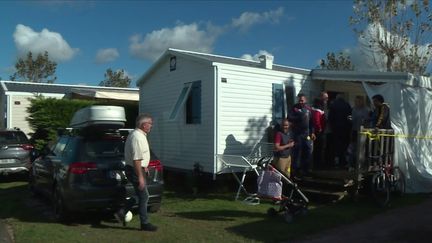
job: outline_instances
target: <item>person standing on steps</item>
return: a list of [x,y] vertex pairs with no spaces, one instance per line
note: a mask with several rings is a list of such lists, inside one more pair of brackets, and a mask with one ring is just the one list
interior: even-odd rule
[[297,95],[298,103],[294,105],[288,116],[288,120],[292,121],[293,126],[292,130],[294,135],[294,139],[295,145],[293,149],[293,160],[292,165],[293,171],[296,177],[300,177],[309,174],[309,165],[311,158],[313,147],[313,141],[315,138],[311,107],[307,105],[307,99],[305,94],[301,93]]
[[276,133],[274,142],[275,154],[275,158],[273,162],[274,165],[278,170],[289,178],[291,170],[291,155],[292,151],[291,151],[294,146],[294,138],[290,128],[290,123],[288,119],[284,119],[282,123],[282,129]]

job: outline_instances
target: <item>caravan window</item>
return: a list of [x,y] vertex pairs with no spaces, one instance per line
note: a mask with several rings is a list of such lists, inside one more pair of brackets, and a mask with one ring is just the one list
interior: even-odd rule
[[177,117],[183,105],[185,105],[186,121],[187,124],[201,124],[201,81],[195,81],[193,82],[185,83],[183,89],[182,89],[178,98],[173,108],[169,117],[169,120],[175,120]]
[[294,87],[290,86],[286,86],[285,90],[286,102],[288,111],[289,110],[294,106],[296,99]]
[[176,119],[179,112],[186,99],[186,97],[188,97],[191,87],[192,87],[192,83],[185,83],[185,84],[177,100],[169,117],[169,120],[174,120]]
[[273,99],[272,112],[272,116],[273,122],[277,122],[280,124],[283,119],[285,118],[285,104],[284,95],[283,84],[275,84],[274,82],[273,87]]
[[191,90],[189,94],[188,98],[186,102],[186,123],[189,124],[200,124],[201,122],[201,81],[196,81],[192,83],[192,85]]

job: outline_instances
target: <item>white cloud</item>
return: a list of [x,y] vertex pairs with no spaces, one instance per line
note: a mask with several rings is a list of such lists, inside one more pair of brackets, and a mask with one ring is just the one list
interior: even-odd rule
[[21,24],[18,24],[15,31],[13,35],[16,47],[18,51],[19,55],[25,55],[30,51],[35,54],[39,54],[47,51],[51,59],[58,62],[70,60],[80,50],[76,48],[71,48],[67,41],[63,39],[62,35],[56,32],[52,32],[45,28],[40,32],[36,32],[29,27]]
[[163,28],[159,30],[155,30],[149,33],[144,36],[137,34],[130,37],[130,41],[129,50],[131,55],[140,59],[155,60],[168,48],[174,48],[207,53],[213,52],[213,46],[218,37],[230,30],[239,30],[246,31],[256,24],[265,23],[277,23],[284,13],[284,9],[280,7],[266,12],[259,13],[251,12],[244,12],[238,18],[234,18],[229,24],[222,26],[213,25],[212,23],[195,23],[187,24],[177,21],[176,26],[171,28]]
[[176,48],[207,53],[212,52],[214,43],[220,32],[212,31],[214,27],[209,31],[209,28],[205,29],[200,29],[197,23],[193,23],[188,25],[178,25],[173,28],[165,28],[146,34],[144,38],[140,35],[135,35],[130,38],[130,44],[129,49],[132,56],[143,59],[155,60],[168,48]]
[[119,57],[119,53],[117,49],[115,48],[108,48],[104,49],[99,49],[96,55],[96,63],[100,63],[98,64],[111,62],[113,61]]
[[261,13],[251,12],[245,12],[241,14],[239,18],[234,18],[232,21],[232,27],[237,28],[238,28],[243,31],[245,31],[252,27],[254,25],[267,22],[274,23],[278,23],[280,18],[284,15],[284,9],[283,7],[279,7],[278,9],[265,12]]
[[253,61],[259,61],[259,57],[262,55],[268,55],[273,56],[272,54],[265,50],[260,50],[258,53],[253,55],[249,54],[243,54],[240,58]]

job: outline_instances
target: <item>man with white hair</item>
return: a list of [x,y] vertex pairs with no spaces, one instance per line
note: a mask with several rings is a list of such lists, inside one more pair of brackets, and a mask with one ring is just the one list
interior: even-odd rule
[[[147,207],[149,197],[149,193],[147,187],[146,176],[148,172],[148,166],[150,159],[150,151],[147,139],[147,135],[152,128],[153,120],[151,116],[147,114],[140,114],[136,119],[136,129],[130,133],[126,141],[124,155],[125,155],[126,169],[126,174],[129,181],[133,184],[139,202],[139,211],[141,226],[141,230],[146,231],[156,231],[157,227],[148,222]],[[131,207],[131,203],[128,202],[125,209],[120,209],[115,215],[118,220],[123,223],[124,227],[126,225],[125,218],[125,212],[129,211]]]

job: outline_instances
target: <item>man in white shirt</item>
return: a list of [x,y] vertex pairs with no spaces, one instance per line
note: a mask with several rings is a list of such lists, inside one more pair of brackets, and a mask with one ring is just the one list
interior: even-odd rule
[[[149,196],[148,190],[146,184],[146,177],[148,170],[147,166],[148,166],[150,159],[150,151],[147,139],[147,135],[150,131],[153,123],[151,115],[145,114],[140,114],[136,120],[136,129],[130,133],[126,141],[124,155],[125,155],[126,169],[126,175],[133,185],[139,201],[139,211],[141,226],[141,230],[148,231],[156,231],[157,227],[148,222],[147,207]],[[125,225],[125,220],[124,213],[130,210],[128,209],[120,209],[115,216],[119,220]]]

